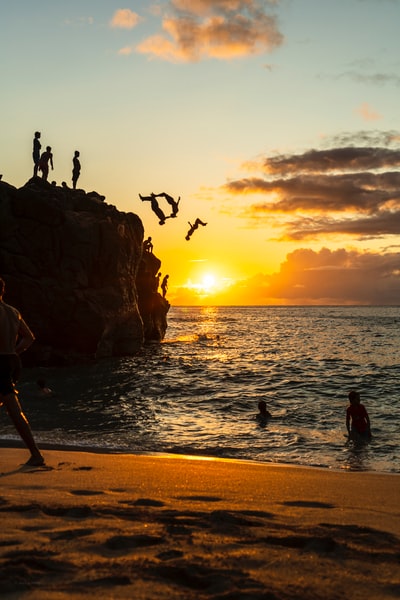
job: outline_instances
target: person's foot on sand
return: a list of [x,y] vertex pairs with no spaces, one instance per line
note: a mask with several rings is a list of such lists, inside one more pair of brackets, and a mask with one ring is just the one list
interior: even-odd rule
[[27,466],[42,466],[45,464],[45,460],[42,455],[36,456],[34,456],[32,455],[29,460],[24,464]]

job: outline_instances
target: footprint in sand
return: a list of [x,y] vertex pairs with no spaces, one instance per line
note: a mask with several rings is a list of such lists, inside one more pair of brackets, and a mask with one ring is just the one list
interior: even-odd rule
[[161,544],[165,542],[165,538],[158,536],[152,536],[144,534],[139,534],[137,535],[133,535],[125,536],[121,535],[113,536],[107,539],[105,543],[106,547],[111,550],[124,551],[137,548],[144,547],[152,546]]
[[197,501],[202,502],[218,502],[222,501],[222,498],[213,496],[203,496],[199,495],[199,496],[194,495],[192,496],[182,496],[178,497],[178,499],[185,500]]
[[78,467],[74,467],[73,470],[76,471],[88,471],[93,469],[93,467],[91,466],[82,466]]
[[76,490],[70,490],[69,494],[80,496],[86,496],[101,495],[105,493],[103,491],[89,490],[84,490],[78,489]]
[[296,501],[287,501],[282,503],[282,505],[296,507],[305,508],[332,509],[336,507],[332,504],[323,502],[313,501],[304,501],[298,500]]

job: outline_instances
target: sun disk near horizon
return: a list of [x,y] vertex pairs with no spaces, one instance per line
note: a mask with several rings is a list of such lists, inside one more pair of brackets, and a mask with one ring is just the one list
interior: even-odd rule
[[208,296],[227,288],[232,285],[232,281],[226,278],[219,277],[214,273],[209,271],[200,275],[198,281],[193,281],[190,279],[185,283],[183,287],[190,290],[195,292],[200,296]]

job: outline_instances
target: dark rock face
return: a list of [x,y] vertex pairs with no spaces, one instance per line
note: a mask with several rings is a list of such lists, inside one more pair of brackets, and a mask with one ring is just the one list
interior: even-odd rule
[[144,231],[140,218],[132,213],[123,213],[104,202],[104,198],[95,192],[88,193],[54,185],[35,177],[19,190],[0,180],[0,275],[6,282],[4,301],[18,308],[36,336],[36,341],[24,357],[24,364],[63,364],[82,361],[86,358],[128,355],[136,353],[145,341],[160,341],[165,335],[169,304],[154,288],[155,277],[161,263],[152,253],[142,253]]

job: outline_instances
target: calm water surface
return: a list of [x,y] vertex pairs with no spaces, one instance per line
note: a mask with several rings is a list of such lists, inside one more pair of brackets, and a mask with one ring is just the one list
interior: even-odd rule
[[[162,344],[148,346],[135,357],[106,360],[87,366],[58,369],[25,369],[19,388],[21,400],[39,441],[66,445],[95,447],[126,452],[167,452],[343,469],[400,473],[400,401],[400,307],[178,307],[170,309],[167,336]],[[370,415],[373,435],[372,443],[356,448],[346,442],[345,415],[348,391],[353,388],[359,390]],[[264,427],[256,421],[257,404],[263,398],[274,418]],[[35,382],[42,375],[56,394],[52,397],[39,397]],[[5,414],[0,415],[0,439],[16,439]]]

